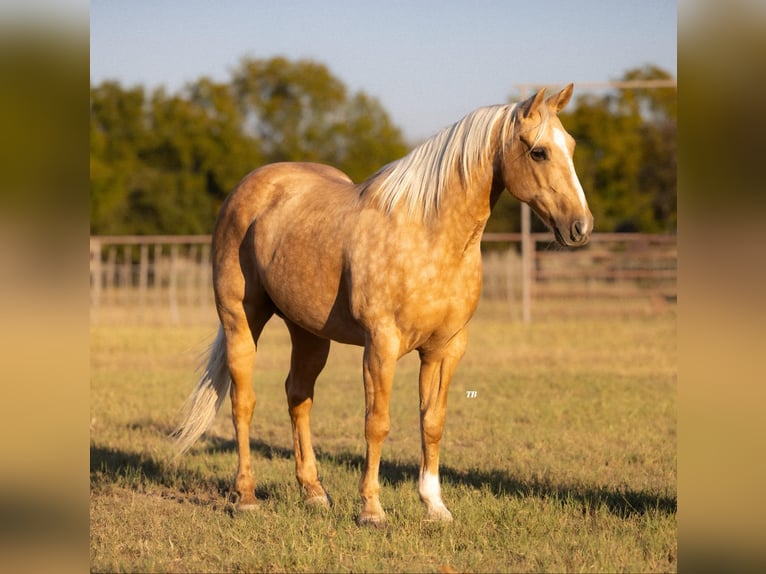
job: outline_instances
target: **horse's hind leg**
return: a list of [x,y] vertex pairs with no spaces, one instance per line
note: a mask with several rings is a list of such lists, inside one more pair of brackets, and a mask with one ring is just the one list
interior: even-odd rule
[[315,381],[326,363],[331,341],[317,337],[286,319],[292,342],[291,367],[285,385],[289,412],[291,419],[293,434],[296,470],[296,478],[303,489],[306,503],[329,507],[330,500],[319,479],[315,455],[312,444],[310,425],[310,412],[312,407]]
[[257,302],[240,301],[238,305],[228,306],[219,302],[219,314],[226,337],[227,363],[232,381],[230,393],[232,408],[232,417],[236,435],[238,455],[238,468],[235,484],[235,490],[238,496],[236,510],[251,510],[256,507],[255,484],[251,464],[249,431],[256,400],[252,384],[252,378],[257,341],[266,323],[273,314],[273,308],[268,300],[264,297]]

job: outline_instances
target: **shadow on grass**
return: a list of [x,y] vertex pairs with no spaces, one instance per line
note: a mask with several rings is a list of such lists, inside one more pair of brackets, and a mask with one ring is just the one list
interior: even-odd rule
[[91,491],[96,492],[114,485],[137,490],[144,490],[150,486],[167,489],[167,498],[176,498],[194,502],[207,503],[212,499],[227,495],[230,490],[230,481],[222,478],[213,478],[205,476],[199,471],[175,464],[170,460],[166,461],[154,459],[151,455],[112,448],[90,445],[90,475]]
[[[627,489],[555,484],[549,481],[524,480],[518,479],[501,470],[460,470],[442,465],[441,475],[444,482],[480,490],[487,490],[497,497],[536,497],[564,502],[573,501],[581,505],[585,513],[594,511],[605,506],[611,513],[623,517],[654,511],[675,515],[677,508],[677,498]],[[167,498],[177,498],[182,501],[208,505],[223,498],[232,501],[233,466],[231,476],[212,478],[182,464],[158,461],[149,455],[110,448],[91,446],[90,457],[91,489],[96,490],[110,484],[114,484],[140,489],[149,484],[166,488],[178,495],[169,494]],[[418,465],[382,460],[380,468],[381,481],[393,485],[415,483],[419,472]],[[320,453],[316,454],[320,463],[326,466],[342,466],[360,475],[365,461],[362,456],[348,452]],[[269,460],[293,458],[292,449],[272,445],[260,440],[251,440],[251,449],[255,457]],[[236,446],[233,440],[213,436],[206,438],[204,447],[197,447],[197,452],[209,453],[234,452]],[[266,500],[276,495],[276,486],[265,484],[258,487],[255,497]]]
[[525,480],[516,479],[502,471],[459,471],[446,467],[441,474],[447,481],[480,489],[488,487],[495,496],[538,497],[544,499],[552,499],[562,502],[573,501],[581,505],[584,513],[592,513],[604,506],[613,514],[625,518],[632,515],[641,515],[652,510],[666,514],[675,514],[677,510],[677,498],[644,491],[637,491],[625,488],[621,489],[583,485],[553,485],[549,481]]
[[[214,478],[184,464],[178,464],[171,460],[158,460],[149,454],[91,445],[90,454],[91,491],[114,485],[137,489],[143,489],[150,485],[167,489],[167,497],[208,505],[213,500],[232,499],[232,486],[235,467],[231,469],[232,476]],[[675,515],[678,504],[676,498],[627,489],[555,484],[549,481],[518,479],[501,470],[460,470],[443,465],[440,470],[443,482],[480,490],[487,490],[497,497],[536,497],[561,501],[573,501],[582,505],[584,512],[592,512],[604,506],[612,513],[622,517],[654,511]],[[418,464],[382,460],[380,466],[381,481],[393,485],[415,483],[419,472]],[[358,454],[342,452],[317,452],[318,461],[327,466],[341,466],[361,476],[365,458]],[[269,460],[288,460],[293,458],[293,449],[270,444],[262,440],[251,439],[250,446],[254,457]],[[203,442],[192,448],[191,453],[216,454],[236,451],[236,443],[233,439],[207,435]],[[276,495],[276,485],[262,484],[256,491],[256,498],[267,499]],[[138,424],[151,427],[151,432],[167,436],[171,431],[154,423]]]
[[[144,491],[149,487],[159,488],[163,497],[207,506],[220,503],[222,499],[229,503],[235,502],[236,496],[232,487],[237,468],[232,466],[230,475],[214,476],[183,463],[183,457],[177,460],[153,456],[153,454],[91,444],[90,451],[90,480],[91,492],[99,492],[114,486]],[[214,436],[208,436],[190,450],[190,454],[217,454],[236,451],[236,441]],[[294,455],[291,449],[270,445],[263,441],[251,440],[252,456],[263,459],[290,459]],[[142,420],[127,425],[128,429],[147,431],[156,436],[167,437],[169,442],[172,428],[155,422]],[[277,496],[277,485],[259,482],[255,492],[257,500],[267,500]]]
[[[460,485],[479,490],[486,489],[497,497],[508,497],[552,499],[562,502],[573,501],[581,505],[584,512],[592,512],[604,506],[612,513],[622,517],[654,511],[658,511],[667,514],[675,514],[677,510],[677,498],[626,489],[610,489],[602,487],[590,487],[586,485],[559,485],[546,481],[534,481],[518,479],[501,470],[484,471],[476,469],[465,471],[452,468],[448,466],[440,466],[441,482]],[[407,464],[382,460],[380,467],[381,482],[398,485],[402,483],[415,483],[419,473],[419,466],[415,464]],[[318,460],[327,464],[343,465],[361,474],[364,462],[364,457],[348,453],[318,455]]]

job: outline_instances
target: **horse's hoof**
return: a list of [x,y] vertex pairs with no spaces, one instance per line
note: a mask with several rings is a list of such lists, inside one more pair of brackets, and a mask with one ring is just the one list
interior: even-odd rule
[[431,506],[427,509],[425,521],[429,522],[453,522],[453,517],[450,511],[442,504],[438,505]]
[[305,501],[306,505],[313,508],[331,508],[332,503],[328,495],[324,494],[322,495],[317,495],[306,498]]
[[243,512],[241,513],[249,512],[253,512],[258,510],[261,506],[256,502],[246,502],[238,501],[234,506],[234,510],[237,512]]
[[453,522],[452,514],[448,510],[446,513],[440,512],[439,513],[435,512],[429,512],[426,516],[426,522]]
[[357,525],[362,526],[370,526],[376,528],[382,528],[386,526],[387,520],[385,514],[382,515],[374,514],[363,513],[357,517],[356,521]]

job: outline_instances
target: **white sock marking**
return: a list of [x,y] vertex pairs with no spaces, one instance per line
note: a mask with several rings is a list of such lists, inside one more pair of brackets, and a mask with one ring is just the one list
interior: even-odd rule
[[427,471],[421,474],[419,484],[419,493],[422,499],[432,504],[443,505],[441,497],[441,492],[438,474],[432,474]]

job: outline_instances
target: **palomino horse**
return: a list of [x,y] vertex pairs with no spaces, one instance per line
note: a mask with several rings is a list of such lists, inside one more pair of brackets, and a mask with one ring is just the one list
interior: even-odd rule
[[285,385],[293,432],[296,476],[308,503],[330,505],[329,498],[320,481],[309,427],[315,382],[326,361],[331,341],[363,346],[366,458],[359,488],[362,504],[357,523],[384,524],[385,514],[379,500],[379,467],[382,445],[390,429],[389,407],[395,364],[405,354],[417,349],[421,362],[419,378],[421,450],[418,490],[429,520],[453,519],[442,500],[438,470],[440,441],[445,420],[448,386],[467,343],[466,325],[477,307],[482,280],[480,240],[491,210],[504,188],[534,209],[564,246],[579,246],[587,243],[594,223],[572,163],[574,140],[563,128],[556,114],[571,100],[572,84],[545,100],[544,90],[517,105],[499,105],[478,109],[358,185],[333,167],[306,163],[269,164],[246,175],[222,206],[212,238],[214,290],[220,325],[205,371],[189,402],[189,414],[175,435],[182,453],[206,430],[230,389],[239,460],[235,486],[238,511],[256,507],[248,436],[256,398],[251,381],[258,339],[267,321],[276,313],[287,324],[293,345],[290,368]]

